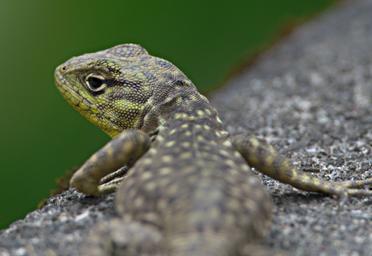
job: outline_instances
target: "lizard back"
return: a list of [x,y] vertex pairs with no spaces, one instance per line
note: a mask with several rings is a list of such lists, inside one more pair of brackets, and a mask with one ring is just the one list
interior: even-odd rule
[[116,204],[120,213],[129,220],[133,220],[152,225],[162,230],[169,250],[177,255],[224,255],[233,248],[237,248],[239,242],[247,241],[261,237],[270,221],[271,207],[271,200],[256,177],[252,176],[248,167],[241,156],[233,147],[228,138],[228,134],[223,128],[216,112],[209,104],[208,99],[192,91],[187,93],[180,93],[173,99],[173,103],[159,108],[159,125],[158,133],[148,152],[136,162],[125,181],[118,190]]

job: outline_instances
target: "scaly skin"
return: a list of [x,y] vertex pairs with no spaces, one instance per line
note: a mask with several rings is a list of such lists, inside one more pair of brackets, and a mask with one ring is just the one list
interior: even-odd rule
[[[304,190],[340,196],[355,195],[372,195],[372,190],[356,189],[372,184],[372,179],[337,183],[323,181],[297,169],[284,157],[279,155],[273,147],[255,138],[241,135],[231,136],[225,131],[216,111],[204,96],[200,95],[193,83],[176,67],[168,61],[150,55],[140,45],[124,44],[102,51],[73,58],[57,68],[55,74],[57,86],[67,101],[79,112],[113,138],[108,144],[93,155],[72,177],[71,186],[88,195],[97,195],[118,189],[116,196],[116,207],[122,219],[99,224],[92,232],[82,249],[84,255],[273,255],[270,251],[259,246],[256,242],[269,230],[272,204],[270,197],[259,181],[251,172],[248,165],[253,166],[259,171],[280,181]],[[125,165],[131,167],[128,173],[119,169]]]

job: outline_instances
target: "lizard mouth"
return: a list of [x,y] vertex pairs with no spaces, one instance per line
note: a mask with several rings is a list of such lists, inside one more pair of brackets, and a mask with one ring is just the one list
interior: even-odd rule
[[121,129],[103,114],[98,111],[96,104],[95,104],[81,94],[81,92],[78,87],[73,84],[77,83],[72,79],[65,75],[66,71],[63,65],[60,66],[55,69],[55,81],[57,89],[59,90],[65,100],[77,111],[93,123],[98,126],[108,134],[112,137],[118,134]]
[[94,108],[94,104],[80,94],[78,88],[73,85],[73,81],[69,81],[69,79],[65,77],[61,71],[61,68],[63,71],[63,67],[60,66],[56,69],[55,74],[55,82],[58,89],[61,93],[62,95],[69,103],[80,111],[87,112],[91,112],[92,108]]

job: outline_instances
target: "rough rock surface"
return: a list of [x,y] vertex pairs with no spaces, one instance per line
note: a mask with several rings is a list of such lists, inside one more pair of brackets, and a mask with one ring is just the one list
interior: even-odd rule
[[[321,170],[314,175],[330,180],[362,179],[372,176],[372,0],[355,0],[346,2],[305,25],[261,57],[253,67],[247,69],[228,83],[225,88],[212,95],[212,102],[218,109],[229,130],[233,133],[246,131],[265,138],[293,160],[301,168],[313,168]],[[286,251],[291,255],[372,255],[372,198],[351,198],[342,202],[325,196],[302,192],[264,177],[262,178],[273,198],[275,206],[272,230],[265,241],[268,246]],[[113,206],[113,194],[100,198],[90,198],[70,190],[49,199],[44,207],[27,215],[25,219],[15,222],[6,230],[0,231],[0,256],[15,255],[77,255],[79,245],[89,228],[99,221],[106,220],[116,215]]]

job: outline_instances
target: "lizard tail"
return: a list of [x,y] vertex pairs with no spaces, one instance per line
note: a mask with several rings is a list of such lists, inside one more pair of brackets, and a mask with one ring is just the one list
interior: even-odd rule
[[231,241],[235,239],[229,239],[229,236],[220,234],[207,234],[203,233],[196,233],[189,234],[185,236],[175,237],[172,238],[172,246],[170,255],[179,256],[223,256],[238,255],[232,252],[232,249],[237,246],[232,246]]
[[257,243],[257,241],[251,241],[251,243],[245,244],[241,242],[240,243],[234,242],[233,234],[226,235],[218,234],[210,235],[206,236],[205,234],[194,234],[188,238],[183,237],[182,239],[173,240],[174,247],[170,255],[175,256],[283,256],[287,255],[285,252],[278,250],[273,251],[273,250]]
[[173,236],[172,243],[173,247],[169,255],[176,256],[284,256],[283,252],[273,251],[271,249],[261,245],[254,239],[250,243],[244,242],[233,234],[226,234],[216,233],[210,234],[203,232],[195,234],[195,233],[177,238]]

